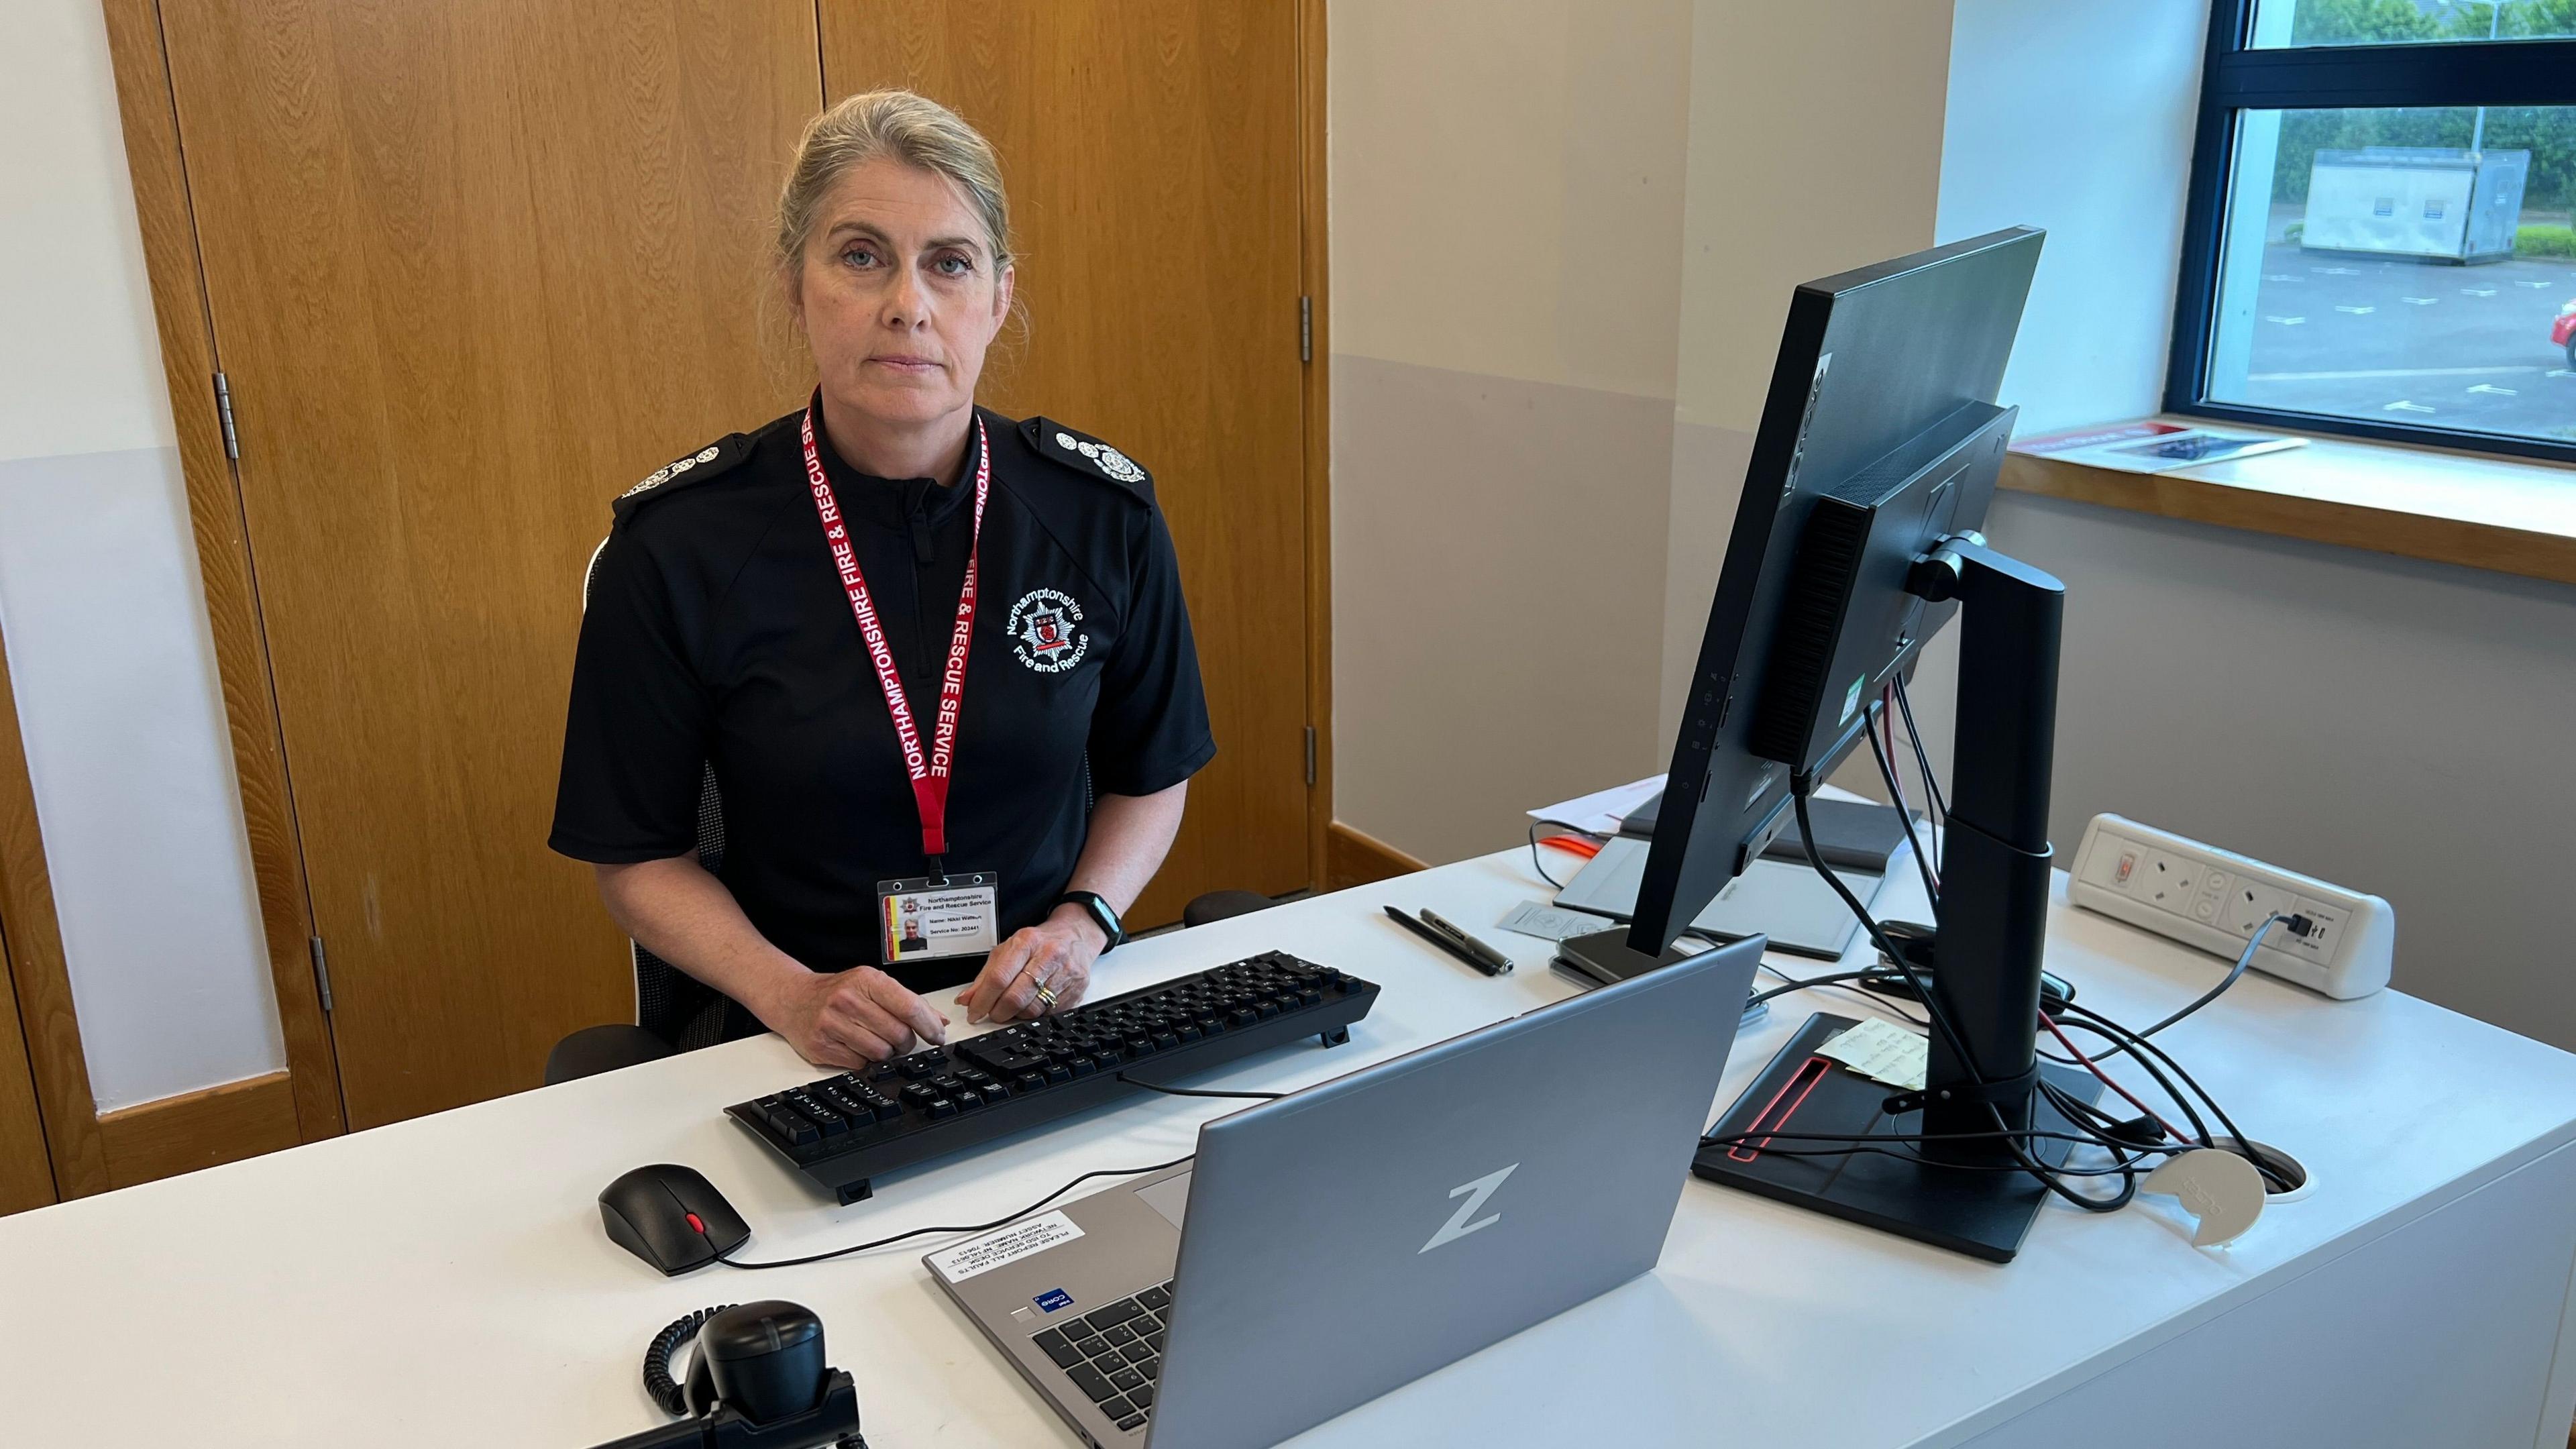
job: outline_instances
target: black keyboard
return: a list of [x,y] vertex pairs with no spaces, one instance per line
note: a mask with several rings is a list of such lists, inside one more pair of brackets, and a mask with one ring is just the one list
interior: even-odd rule
[[1161,1084],[1313,1034],[1329,1047],[1348,1041],[1349,1026],[1366,1015],[1380,990],[1375,984],[1276,951],[962,1041],[727,1107],[725,1111],[800,1172],[848,1205],[870,1196],[872,1177],[1148,1090],[1118,1079],[1121,1072]]
[[1133,1432],[1147,1426],[1155,1396],[1173,1284],[1168,1281],[1089,1314],[1081,1320],[1041,1331],[1032,1340],[1120,1430]]

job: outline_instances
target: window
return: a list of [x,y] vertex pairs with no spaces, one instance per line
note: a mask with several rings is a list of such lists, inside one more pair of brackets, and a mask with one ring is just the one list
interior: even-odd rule
[[2203,83],[2166,406],[2180,412],[2315,431],[2350,433],[2576,461],[2576,4],[2576,0],[2216,0]]

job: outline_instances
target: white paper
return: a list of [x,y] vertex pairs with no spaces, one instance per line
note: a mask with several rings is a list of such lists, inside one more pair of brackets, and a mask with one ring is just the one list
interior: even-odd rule
[[1818,1049],[1818,1054],[1843,1064],[1866,1078],[1906,1090],[1922,1090],[1928,1073],[1928,1038],[1893,1022],[1875,1019],[1865,1021],[1838,1034]]
[[1640,807],[1664,788],[1666,776],[1660,774],[1633,783],[1598,791],[1550,806],[1532,809],[1526,812],[1531,819],[1559,821],[1592,833],[1606,835],[1618,833],[1621,819]]
[[960,1282],[1038,1252],[1083,1237],[1085,1233],[1059,1210],[1017,1223],[951,1248],[928,1255],[927,1263],[950,1283]]
[[1525,901],[1516,905],[1496,923],[1501,928],[1553,942],[1610,928],[1618,924],[1608,918],[1586,912],[1552,907],[1536,901]]

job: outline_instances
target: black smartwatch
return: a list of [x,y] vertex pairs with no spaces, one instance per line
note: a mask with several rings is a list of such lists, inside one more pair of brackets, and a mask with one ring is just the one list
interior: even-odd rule
[[1053,904],[1059,906],[1068,902],[1081,906],[1103,930],[1106,939],[1102,954],[1114,949],[1126,939],[1118,914],[1103,897],[1093,891],[1073,890],[1062,893]]

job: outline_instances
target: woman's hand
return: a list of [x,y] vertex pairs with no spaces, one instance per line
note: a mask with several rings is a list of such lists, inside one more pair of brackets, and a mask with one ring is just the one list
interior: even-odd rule
[[798,972],[782,984],[756,1014],[807,1060],[819,1066],[853,1069],[908,1053],[920,1043],[944,1044],[947,1022],[931,1005],[876,967],[863,966],[836,973]]
[[[988,1019],[1001,1022],[1029,1019],[1075,1006],[1087,989],[1093,963],[1106,945],[1106,936],[1096,921],[1078,905],[1062,904],[1042,923],[1015,933],[992,952],[975,982],[956,999],[966,1007],[970,1023]],[[1042,984],[1051,992],[1052,1004],[1041,1000],[1037,994]]]

